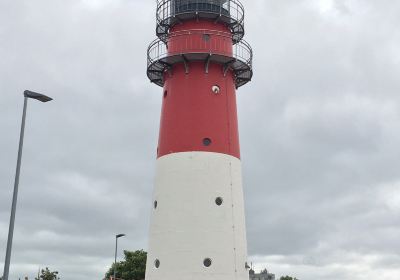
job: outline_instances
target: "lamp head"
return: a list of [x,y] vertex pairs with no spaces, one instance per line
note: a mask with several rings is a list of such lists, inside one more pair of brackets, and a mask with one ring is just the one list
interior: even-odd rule
[[116,238],[118,238],[126,236],[126,234],[118,234],[117,233]]
[[45,95],[35,92],[27,90],[24,91],[24,96],[28,98],[35,99],[45,103],[46,102],[52,101],[53,99]]

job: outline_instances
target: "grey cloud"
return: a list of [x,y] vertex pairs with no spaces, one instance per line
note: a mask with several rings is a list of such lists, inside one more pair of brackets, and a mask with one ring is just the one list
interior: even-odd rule
[[[252,44],[255,54],[253,82],[238,91],[238,99],[250,258],[260,269],[264,265],[277,274],[290,274],[302,279],[362,279],[369,277],[397,280],[400,276],[398,261],[399,211],[400,154],[399,65],[399,4],[392,1],[295,1],[243,0],[246,10],[246,40]],[[118,232],[128,233],[121,243],[122,249],[146,248],[162,90],[149,83],[145,74],[147,45],[155,36],[155,6],[153,1],[41,0],[32,2],[4,0],[0,4],[0,132],[0,248],[5,248],[22,103],[22,90],[29,88],[54,96],[55,101],[45,105],[33,102],[29,104],[27,129],[13,259],[12,276],[35,275],[40,265],[59,270],[63,279],[100,279],[113,259],[113,235]]]

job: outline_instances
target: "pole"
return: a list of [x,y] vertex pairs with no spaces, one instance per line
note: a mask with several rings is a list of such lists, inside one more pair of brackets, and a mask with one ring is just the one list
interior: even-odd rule
[[13,196],[11,213],[10,220],[8,237],[6,255],[5,263],[4,265],[3,280],[8,280],[9,276],[9,271],[11,255],[14,229],[16,209],[18,192],[19,181],[21,164],[22,156],[23,143],[24,139],[25,123],[26,119],[27,103],[28,99],[25,95],[24,99],[24,103],[22,121],[20,135],[18,155],[16,171],[15,179]]
[[115,255],[114,270],[114,278],[113,280],[117,279],[116,278],[116,269],[117,263],[116,265],[117,259],[117,251],[118,237],[116,237],[116,242],[115,251]]

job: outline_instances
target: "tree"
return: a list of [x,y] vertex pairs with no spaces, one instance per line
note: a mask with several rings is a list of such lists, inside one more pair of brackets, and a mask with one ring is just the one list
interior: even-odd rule
[[[124,251],[124,261],[118,262],[116,265],[116,278],[127,280],[144,280],[145,278],[146,263],[147,257],[147,252],[142,250],[138,250],[134,252],[130,251]],[[104,277],[108,280],[114,273],[114,269],[115,265],[113,263],[111,267],[108,271]]]
[[46,270],[42,269],[39,278],[36,277],[35,280],[59,280],[58,273],[60,272],[54,271],[50,271],[49,268],[46,267]]
[[297,280],[299,279],[288,276],[283,276],[279,279],[282,280]]

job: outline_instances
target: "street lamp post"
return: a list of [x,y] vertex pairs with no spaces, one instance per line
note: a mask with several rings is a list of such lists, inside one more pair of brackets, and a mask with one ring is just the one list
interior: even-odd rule
[[9,269],[11,256],[13,236],[14,230],[15,218],[17,202],[18,190],[19,183],[22,153],[24,138],[25,125],[27,108],[28,98],[38,100],[42,102],[48,102],[52,100],[52,98],[42,94],[26,90],[24,93],[24,103],[20,135],[19,146],[17,163],[15,179],[13,196],[11,212],[7,245],[3,276],[3,280],[8,280],[9,274]]
[[114,271],[114,275],[113,280],[116,280],[116,272],[117,260],[118,240],[121,237],[127,236],[124,234],[117,234],[116,237],[115,253]]

